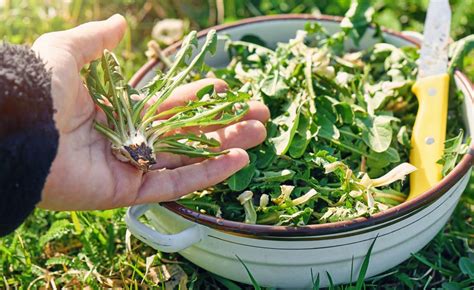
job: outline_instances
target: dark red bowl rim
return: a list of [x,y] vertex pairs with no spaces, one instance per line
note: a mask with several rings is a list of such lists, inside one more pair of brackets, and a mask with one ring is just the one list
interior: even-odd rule
[[[474,164],[474,145],[472,145],[469,153],[464,156],[460,162],[449,175],[444,178],[435,186],[418,197],[382,212],[375,214],[368,218],[357,218],[352,220],[323,224],[316,224],[298,227],[292,226],[276,226],[247,224],[214,217],[191,210],[173,201],[162,203],[165,208],[191,221],[208,226],[215,229],[236,234],[248,236],[293,237],[326,235],[346,232],[374,226],[392,220],[399,220],[413,212],[420,210],[432,203],[440,197],[459,181],[469,170]],[[199,32],[197,36],[202,37],[211,29],[221,31],[243,25],[276,20],[312,20],[338,22],[342,21],[342,17],[325,15],[317,16],[306,14],[287,14],[281,15],[263,16],[245,19],[232,23],[215,26]],[[145,75],[158,64],[158,60],[154,59],[148,62],[140,68],[130,80],[131,86],[136,86]],[[456,75],[460,81],[461,86],[470,94],[470,99],[474,103],[473,85],[462,72],[456,70]],[[419,46],[418,40],[388,29],[383,29],[384,32],[400,38]],[[166,48],[163,52],[166,56],[179,48],[182,42],[177,42]]]

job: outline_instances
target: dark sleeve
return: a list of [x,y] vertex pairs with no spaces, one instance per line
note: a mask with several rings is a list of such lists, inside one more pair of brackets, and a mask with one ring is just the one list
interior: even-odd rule
[[41,198],[41,193],[57,150],[59,137],[53,119],[53,109],[51,95],[51,73],[45,69],[44,63],[40,60],[32,50],[25,46],[0,43],[0,236],[6,235],[18,227],[33,210]]

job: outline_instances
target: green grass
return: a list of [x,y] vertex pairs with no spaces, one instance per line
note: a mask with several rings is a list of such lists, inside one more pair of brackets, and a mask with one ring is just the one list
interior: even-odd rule
[[[198,268],[176,255],[159,253],[143,244],[133,237],[126,239],[126,227],[123,220],[125,209],[73,213],[36,210],[16,232],[0,240],[0,288],[34,286],[80,287],[87,285],[97,288],[107,286],[134,288],[158,286],[163,289],[173,286],[169,281],[165,283],[168,268],[182,269],[186,275],[178,275],[174,278],[187,277],[187,287],[193,289],[244,289],[249,287],[222,278]],[[201,1],[193,0],[155,1],[139,0],[89,1],[73,0],[69,2],[52,0],[46,5],[41,1],[3,0],[0,5],[0,34],[6,40],[17,43],[30,43],[43,32],[69,28],[89,20],[105,18],[117,12],[124,14],[129,22],[129,31],[117,50],[129,78],[146,60],[144,53],[154,23],[159,19],[169,17],[187,18],[191,28],[197,29],[213,25],[220,21],[228,22],[246,17],[282,13],[322,13],[341,15],[347,10],[350,0],[327,1],[225,0],[223,10],[218,1]],[[365,282],[338,287],[342,289],[366,288],[377,289],[432,288],[461,289],[474,285],[474,178],[470,183],[448,224],[430,244],[403,264]],[[385,1],[376,0],[374,5],[378,11],[378,20],[380,24],[396,30],[409,29],[421,31],[428,1],[409,0]],[[474,19],[474,0],[462,1],[451,1],[453,12],[452,38],[458,39],[474,32],[474,23],[468,19]],[[465,63],[470,76],[474,76],[474,59],[472,53]]]

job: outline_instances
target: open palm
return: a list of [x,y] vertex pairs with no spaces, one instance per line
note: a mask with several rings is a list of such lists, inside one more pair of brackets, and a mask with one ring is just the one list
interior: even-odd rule
[[[112,154],[109,142],[93,128],[93,119],[104,117],[102,112],[98,111],[81,79],[80,71],[83,66],[100,56],[104,49],[113,49],[121,39],[126,27],[125,19],[118,14],[107,20],[87,23],[71,30],[49,33],[42,36],[34,43],[33,48],[52,70],[52,96],[56,113],[54,118],[60,135],[58,151],[43,191],[40,207],[57,210],[81,210],[114,208],[136,204],[172,200],[190,192],[208,187],[224,180],[248,163],[248,156],[243,149],[255,146],[264,140],[266,132],[263,124],[269,117],[268,109],[262,104],[257,102],[250,103],[249,113],[240,122],[221,128],[199,128],[222,143],[220,149],[230,149],[228,154],[205,160],[193,159],[170,154],[158,154],[156,169],[144,174],[129,164],[118,161]],[[193,98],[199,89],[213,83],[217,91],[226,90],[226,83],[217,79],[205,79],[176,88],[172,95],[158,110],[163,110],[183,103]]]

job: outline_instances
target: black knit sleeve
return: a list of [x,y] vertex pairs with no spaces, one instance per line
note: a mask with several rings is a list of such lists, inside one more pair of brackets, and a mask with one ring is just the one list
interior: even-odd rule
[[52,163],[56,155],[59,137],[53,119],[53,108],[51,96],[51,73],[45,69],[44,63],[27,46],[13,45],[5,43],[0,43],[0,236],[8,234],[21,224],[32,211],[41,198],[41,193]]

